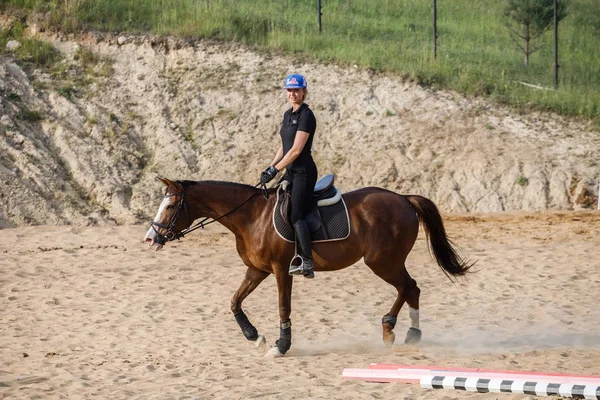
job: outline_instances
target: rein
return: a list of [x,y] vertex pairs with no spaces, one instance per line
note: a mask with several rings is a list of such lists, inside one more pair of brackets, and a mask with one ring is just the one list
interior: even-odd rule
[[[211,217],[205,217],[199,221],[194,226],[190,226],[189,218],[185,201],[185,196],[186,192],[184,187],[180,200],[177,205],[177,208],[170,220],[168,225],[163,224],[153,221],[150,225],[160,239],[159,243],[164,245],[167,242],[180,239],[189,233],[200,228],[204,229],[205,226],[215,222],[233,213],[247,203],[259,193],[259,191],[252,194],[249,198],[228,212],[218,217],[211,220]],[[185,213],[188,227],[178,233],[173,232],[173,228],[178,218],[182,207]],[[254,186],[254,188],[259,187],[262,194],[265,199],[269,198],[268,190],[265,183],[261,182]],[[163,235],[155,228],[158,227],[167,229],[167,233]],[[178,194],[166,194],[164,198],[175,197]]]

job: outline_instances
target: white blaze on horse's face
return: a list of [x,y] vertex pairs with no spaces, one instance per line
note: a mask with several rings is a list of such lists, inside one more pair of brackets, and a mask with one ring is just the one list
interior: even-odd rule
[[[167,209],[173,202],[174,197],[172,196],[167,197],[165,196],[162,201],[156,216],[153,221],[156,223],[167,224],[170,219],[170,215],[166,219]],[[156,251],[160,250],[163,246],[163,244],[157,242],[157,233],[155,228],[151,226],[145,236],[144,241],[149,243],[149,247]],[[164,229],[156,227],[156,229]]]

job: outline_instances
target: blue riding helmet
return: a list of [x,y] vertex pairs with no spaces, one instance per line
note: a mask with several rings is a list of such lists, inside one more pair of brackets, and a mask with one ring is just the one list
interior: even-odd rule
[[305,89],[307,88],[307,84],[306,80],[303,75],[297,74],[292,74],[287,76],[284,82],[284,88],[287,89]]

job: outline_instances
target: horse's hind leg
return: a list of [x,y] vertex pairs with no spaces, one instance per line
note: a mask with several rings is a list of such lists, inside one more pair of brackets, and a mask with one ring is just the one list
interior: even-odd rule
[[403,263],[390,272],[389,268],[378,268],[377,266],[369,265],[373,272],[397,289],[397,296],[395,301],[388,313],[382,318],[383,340],[387,347],[391,347],[395,340],[395,334],[393,330],[396,324],[398,314],[406,301],[409,305],[410,327],[404,343],[415,343],[419,341],[421,334],[419,327],[418,309],[420,290],[417,285],[415,280],[409,275]]
[[413,279],[411,277],[410,280],[415,283],[413,287],[406,295],[406,301],[409,307],[409,313],[410,325],[405,340],[405,344],[415,344],[419,342],[421,338],[421,332],[419,324],[419,304],[420,290]]
[[248,319],[242,308],[242,303],[245,298],[270,274],[253,267],[248,267],[244,278],[238,289],[231,300],[231,309],[235,317],[236,321],[240,327],[245,337],[250,341],[254,341],[257,347],[262,346],[265,342],[264,337],[260,336],[257,330]]

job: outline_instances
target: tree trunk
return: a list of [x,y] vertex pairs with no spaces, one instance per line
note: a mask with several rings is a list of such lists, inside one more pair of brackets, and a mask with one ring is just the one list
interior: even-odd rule
[[530,29],[530,25],[525,25],[524,40],[525,38],[525,67],[528,68],[529,64],[529,57],[531,53],[531,42]]

